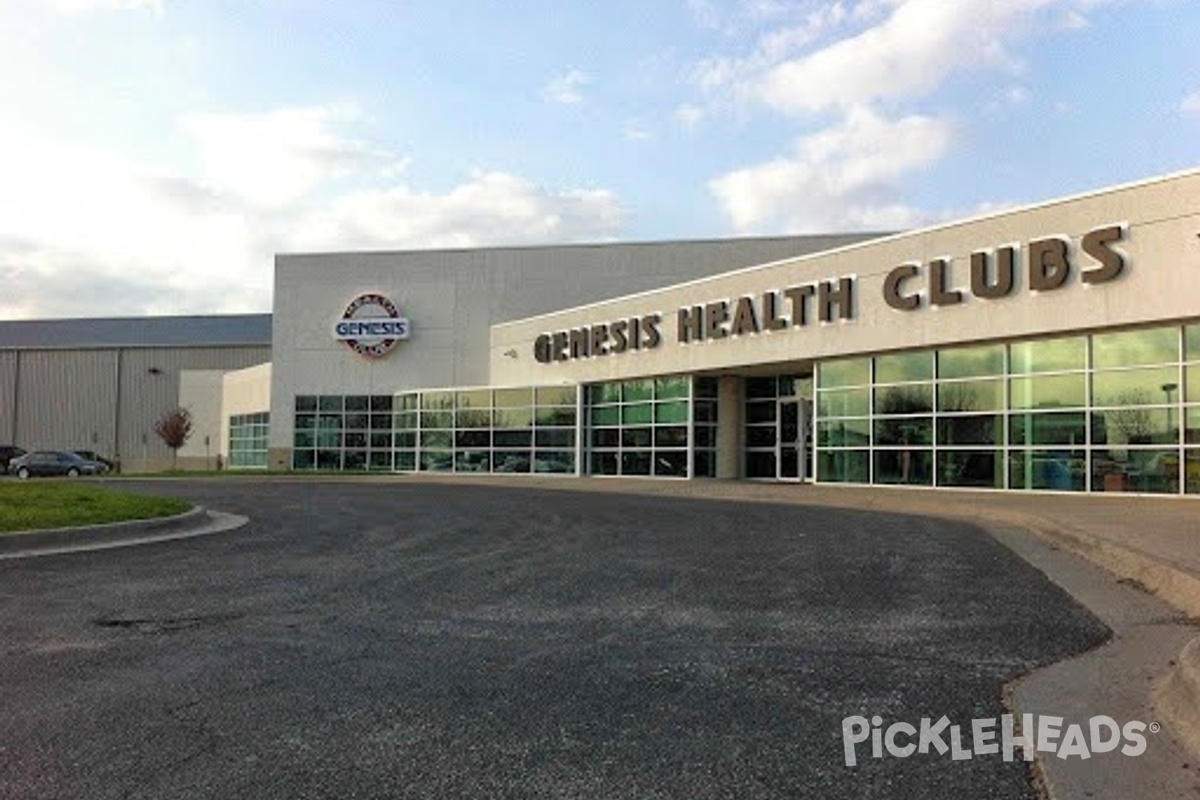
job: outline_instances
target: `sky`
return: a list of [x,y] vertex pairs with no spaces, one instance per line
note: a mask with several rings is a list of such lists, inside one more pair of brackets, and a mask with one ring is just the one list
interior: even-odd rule
[[270,311],[275,253],[413,249],[909,229],[1200,166],[1200,6],[1195,0],[511,0],[0,0],[0,319]]

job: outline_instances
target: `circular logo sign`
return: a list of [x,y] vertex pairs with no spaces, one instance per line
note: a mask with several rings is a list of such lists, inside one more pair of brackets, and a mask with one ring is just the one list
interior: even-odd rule
[[341,319],[336,322],[334,328],[334,338],[343,342],[352,350],[364,356],[373,358],[385,355],[394,348],[398,340],[409,338],[410,328],[409,321],[401,316],[398,308],[388,297],[374,293],[367,293],[354,298],[345,309]]

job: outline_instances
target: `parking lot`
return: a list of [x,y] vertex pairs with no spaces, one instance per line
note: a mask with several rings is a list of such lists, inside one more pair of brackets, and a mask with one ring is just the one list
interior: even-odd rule
[[840,723],[849,715],[963,720],[1000,716],[1003,682],[1037,665],[1086,649],[1104,639],[1105,629],[1038,572],[973,526],[896,515],[775,505],[422,483],[212,480],[122,484],[122,488],[186,495],[210,507],[251,516],[252,524],[230,534],[131,549],[0,563],[0,680],[6,700],[0,720],[0,798],[418,797],[691,798],[740,797],[1035,797],[1026,767],[990,756],[963,761],[932,755],[844,762]]

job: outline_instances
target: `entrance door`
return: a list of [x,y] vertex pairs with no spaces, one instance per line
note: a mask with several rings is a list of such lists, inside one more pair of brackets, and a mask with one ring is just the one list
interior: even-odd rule
[[798,398],[778,400],[777,429],[777,479],[788,481],[803,481],[809,477],[808,460],[808,415],[807,400]]

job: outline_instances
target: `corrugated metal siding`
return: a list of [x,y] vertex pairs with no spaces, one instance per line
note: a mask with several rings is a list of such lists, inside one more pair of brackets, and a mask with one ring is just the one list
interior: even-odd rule
[[117,352],[113,350],[91,350],[87,351],[23,351],[20,356],[15,443],[27,449],[102,449],[105,443],[111,444],[117,388],[116,375]]
[[16,406],[16,375],[17,355],[16,351],[0,351],[0,444],[13,444],[15,437],[15,432],[13,428],[13,411]]
[[145,460],[170,459],[170,452],[154,432],[155,422],[178,405],[180,371],[209,369],[222,370],[240,369],[269,361],[272,355],[269,347],[195,347],[185,348],[126,349],[121,352],[120,447],[113,450],[131,469],[138,469]]

